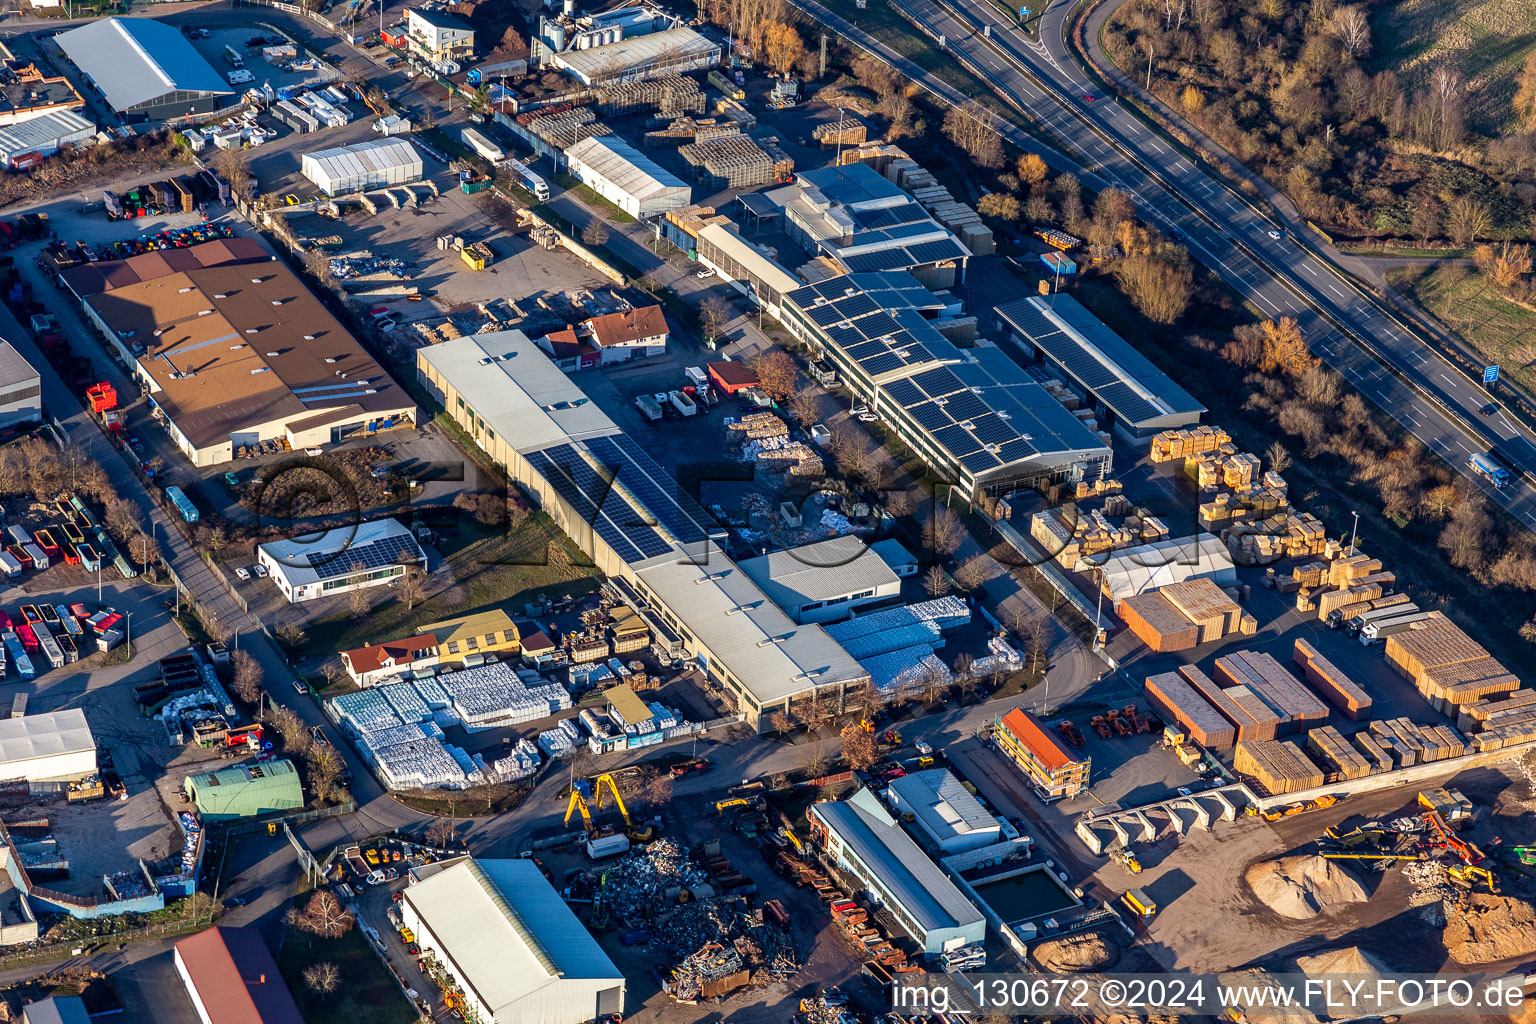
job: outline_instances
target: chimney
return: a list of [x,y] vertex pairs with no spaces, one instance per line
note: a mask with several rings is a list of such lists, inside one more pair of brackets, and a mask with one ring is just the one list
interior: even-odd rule
[[259,976],[258,983],[264,985],[266,982],[266,976],[264,973]]

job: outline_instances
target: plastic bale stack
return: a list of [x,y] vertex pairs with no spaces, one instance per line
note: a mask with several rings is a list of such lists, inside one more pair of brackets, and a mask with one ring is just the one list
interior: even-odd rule
[[1168,672],[1146,677],[1144,691],[1150,703],[1171,720],[1177,722],[1189,738],[1201,746],[1213,750],[1231,749],[1235,741],[1235,728],[1204,698],[1176,673]]
[[1373,700],[1361,687],[1325,658],[1306,639],[1297,638],[1293,650],[1293,660],[1302,671],[1306,679],[1326,700],[1352,721],[1357,721],[1369,712]]
[[1116,612],[1133,633],[1155,652],[1174,652],[1190,649],[1200,642],[1199,627],[1183,614],[1158,591],[1130,596],[1122,601]]
[[1333,726],[1324,726],[1310,731],[1306,738],[1306,748],[1309,754],[1315,755],[1315,763],[1325,767],[1331,763],[1336,769],[1338,777],[1345,780],[1352,780],[1366,777],[1373,772],[1373,763],[1352,747]]
[[1322,786],[1325,782],[1324,773],[1291,741],[1257,740],[1238,742],[1234,757],[1234,767],[1238,772],[1252,777],[1271,795],[1280,795]]
[[1159,593],[1186,618],[1199,626],[1199,643],[1212,641],[1237,630],[1242,613],[1241,607],[1213,581],[1203,578],[1195,578],[1162,587]]

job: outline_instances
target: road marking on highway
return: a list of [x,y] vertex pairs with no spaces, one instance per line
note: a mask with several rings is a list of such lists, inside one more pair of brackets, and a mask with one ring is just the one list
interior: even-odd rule
[[1448,385],[1455,387],[1455,382],[1445,374],[1441,373],[1439,375],[1442,380],[1445,380]]
[[1345,298],[1344,293],[1340,292],[1336,287],[1330,284],[1327,289],[1332,293],[1340,298]]
[[1305,263],[1303,266],[1303,270],[1313,276],[1317,276],[1317,272],[1310,263]]

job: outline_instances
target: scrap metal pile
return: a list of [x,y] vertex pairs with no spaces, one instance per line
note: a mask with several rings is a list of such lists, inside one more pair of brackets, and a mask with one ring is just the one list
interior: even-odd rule
[[406,267],[403,260],[391,257],[382,257],[366,254],[331,258],[328,262],[330,272],[336,279],[346,279],[361,278],[376,275],[387,275],[397,278],[404,278],[406,274]]

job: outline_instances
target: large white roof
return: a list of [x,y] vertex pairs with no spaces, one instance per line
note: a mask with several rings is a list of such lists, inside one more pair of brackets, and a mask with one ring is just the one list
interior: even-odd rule
[[369,174],[390,168],[400,168],[408,170],[419,176],[422,169],[421,155],[407,139],[385,138],[305,154],[303,158],[305,174],[315,180],[312,171],[322,174],[332,182]]
[[93,22],[57,35],[55,43],[98,88],[113,108],[120,111],[179,91],[229,96],[234,91],[177,29],[149,18],[111,18]]
[[891,781],[890,787],[924,824],[931,833],[942,840],[967,836],[976,832],[998,832],[1000,828],[997,821],[948,769],[934,769],[910,774]]
[[[1103,577],[1107,595],[1117,602],[1129,596],[1160,589],[1171,584],[1194,578],[1207,578],[1224,587],[1236,583],[1235,566],[1224,543],[1211,533],[1201,533],[1196,536],[1170,539],[1120,550],[1107,556],[1103,563]],[[1078,568],[1084,570],[1091,568],[1080,558]]]
[[821,601],[899,583],[899,578],[863,538],[855,535],[843,535],[739,561],[740,568],[781,607],[793,609],[809,602]]
[[680,193],[689,195],[690,186],[622,140],[612,135],[588,137],[565,149],[567,158],[586,167],[624,193],[642,203],[657,196]]
[[518,1020],[514,1007],[523,999],[564,979],[624,980],[619,971],[530,859],[465,859],[407,888],[405,898],[457,967],[460,979],[474,989],[481,1002],[497,1020]]
[[67,754],[73,754],[95,750],[95,742],[86,720],[84,710],[73,708],[54,712],[0,720],[0,776],[4,776],[8,764]]

